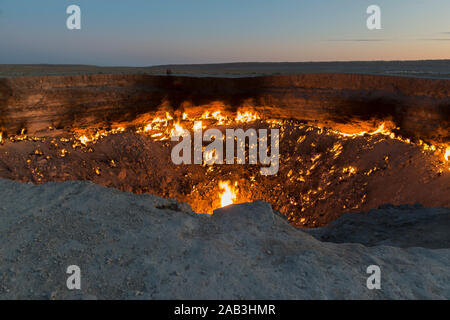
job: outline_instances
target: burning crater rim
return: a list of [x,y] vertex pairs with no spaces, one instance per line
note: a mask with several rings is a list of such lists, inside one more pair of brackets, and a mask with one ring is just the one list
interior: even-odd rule
[[[267,119],[253,111],[239,111],[232,116],[221,111],[205,111],[200,117],[190,118],[187,112],[179,115],[166,111],[145,124],[133,127],[119,126],[107,130],[75,131],[69,136],[40,138],[27,136],[24,130],[20,134],[1,141],[6,146],[11,142],[47,145],[44,152],[37,148],[26,159],[30,175],[16,176],[14,180],[29,181],[39,184],[48,181],[64,181],[75,177],[127,191],[138,193],[150,193],[190,204],[194,212],[211,214],[213,210],[234,204],[260,200],[269,202],[274,209],[282,213],[296,226],[315,227],[325,225],[345,212],[372,208],[377,204],[371,204],[365,208],[364,204],[371,201],[367,186],[371,183],[368,177],[376,176],[380,172],[402,168],[402,161],[396,161],[394,168],[389,168],[393,155],[383,154],[379,157],[377,153],[393,153],[397,147],[408,157],[423,161],[435,176],[448,176],[450,148],[444,145],[436,146],[398,136],[390,123],[380,122],[376,130],[348,133],[303,123],[293,119]],[[161,187],[154,183],[146,190],[146,180],[139,181],[140,173],[136,172],[134,177],[129,177],[133,169],[125,165],[125,169],[121,167],[126,161],[139,164],[138,150],[141,146],[146,152],[146,161],[153,159],[151,153],[156,150],[159,155],[167,155],[163,149],[170,147],[170,135],[189,124],[199,120],[208,124],[204,128],[226,128],[230,126],[245,128],[263,126],[267,128],[278,127],[281,132],[280,140],[287,136],[288,147],[280,144],[280,166],[285,165],[276,177],[276,183],[256,175],[254,168],[246,164],[235,170],[224,170],[228,165],[199,165],[190,171],[183,164],[174,177],[166,181],[162,175],[168,172],[167,164],[161,163],[145,174],[164,180]],[[348,147],[374,153],[373,159],[363,159],[358,162],[375,161],[366,167],[343,161],[341,155],[349,153],[348,157],[365,158],[361,152],[349,152]],[[70,172],[63,162],[71,157],[72,153],[76,154],[74,161],[91,162],[80,172]],[[53,163],[62,175],[50,176],[51,170],[44,172],[40,166],[44,162]],[[122,158],[104,144],[117,142],[127,156]],[[339,205],[339,210],[323,203],[332,197],[333,202]],[[122,179],[138,187],[130,190]],[[350,199],[333,196],[334,192],[339,192]],[[258,188],[273,188],[269,193],[261,192]],[[135,150],[127,150],[129,140]],[[298,164],[289,162],[296,155]],[[103,154],[111,159],[98,159]],[[107,174],[111,181],[101,179]],[[246,162],[248,162],[248,148],[246,148]],[[178,188],[173,189],[175,183],[179,183]],[[165,187],[172,189],[166,194]],[[63,174],[70,173],[68,179]],[[378,144],[385,144],[379,149]],[[312,178],[316,174],[319,178]]]

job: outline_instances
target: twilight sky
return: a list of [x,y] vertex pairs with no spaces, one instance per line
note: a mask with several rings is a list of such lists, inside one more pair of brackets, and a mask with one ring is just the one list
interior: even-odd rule
[[[450,0],[242,0],[130,0],[126,1],[104,0],[0,0],[0,64],[26,63],[115,65],[142,66],[175,63],[203,63],[253,61],[309,61],[450,59]],[[82,14],[82,30],[71,30],[66,29],[66,8],[72,4],[80,5]],[[382,30],[369,31],[366,26],[366,8],[374,3],[381,7]]]

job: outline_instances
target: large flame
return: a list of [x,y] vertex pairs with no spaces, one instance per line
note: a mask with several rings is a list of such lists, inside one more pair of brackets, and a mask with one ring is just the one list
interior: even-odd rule
[[235,116],[235,121],[238,122],[252,122],[260,119],[260,116],[256,113],[254,113],[250,111],[247,111],[243,112],[238,112],[236,118]]
[[392,132],[385,128],[385,123],[383,122],[375,131],[371,132],[364,131],[356,133],[352,133],[352,134],[336,131],[334,131],[334,132],[346,137],[353,137],[362,136],[366,134],[371,135],[381,134],[391,136],[392,139],[395,136],[392,136]]
[[233,204],[237,197],[236,195],[236,191],[237,181],[234,186],[230,185],[230,181],[220,181],[219,183],[219,187],[222,191],[219,196],[221,200],[221,207],[224,207]]
[[446,150],[444,157],[446,160],[446,161],[450,161],[450,148],[449,146]]

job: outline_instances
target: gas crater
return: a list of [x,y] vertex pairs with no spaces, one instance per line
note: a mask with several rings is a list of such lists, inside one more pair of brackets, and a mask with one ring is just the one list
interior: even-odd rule
[[[51,181],[84,180],[134,193],[148,193],[188,203],[196,213],[212,213],[216,209],[232,204],[261,200],[269,203],[298,227],[318,227],[326,225],[344,213],[366,211],[387,203],[398,205],[419,203],[425,206],[449,207],[450,169],[450,145],[448,139],[448,112],[443,112],[446,99],[441,93],[449,88],[448,82],[414,79],[406,83],[400,78],[356,75],[313,75],[243,79],[201,79],[174,77],[127,76],[54,77],[2,79],[2,111],[0,142],[0,177],[18,181],[39,184]],[[179,148],[180,138],[173,142],[171,136],[183,136],[182,132],[189,136],[189,148]],[[264,145],[258,138],[258,148],[252,149],[252,137],[261,138],[260,132],[269,133]],[[227,130],[242,129],[243,137],[227,138]],[[368,89],[378,94],[377,98],[364,96]],[[422,85],[420,92],[411,92],[410,87]],[[195,140],[195,133],[199,128],[202,132],[199,139]],[[276,169],[270,174],[260,174],[269,168]],[[214,141],[222,150],[210,148]],[[204,137],[206,132],[215,132],[215,136]],[[173,150],[179,155],[178,161],[174,161]],[[408,113],[403,110],[407,103],[410,107]]]
[[[49,181],[90,180],[98,184],[136,193],[149,193],[186,202],[198,213],[212,213],[215,209],[232,204],[262,200],[267,202],[287,217],[292,224],[301,227],[316,227],[325,225],[347,211],[358,212],[374,208],[386,203],[402,204],[418,202],[430,206],[450,206],[447,195],[450,176],[450,164],[446,160],[446,148],[398,136],[387,128],[386,123],[380,123],[377,129],[371,132],[346,133],[285,119],[268,119],[252,111],[240,111],[235,114],[228,114],[223,111],[207,112],[194,119],[185,111],[179,116],[166,111],[155,115],[153,119],[143,126],[132,128],[118,127],[107,130],[79,130],[68,134],[51,137],[30,137],[24,133],[10,138],[4,143],[0,157],[2,165],[0,176],[15,180],[39,184]],[[182,129],[193,133],[200,121],[203,130],[214,128],[225,134],[228,128],[241,128],[245,133],[262,129],[270,130],[276,128],[279,132],[279,168],[275,174],[261,175],[262,164],[249,164],[250,151],[248,138],[241,142],[245,157],[242,165],[235,159],[232,164],[214,163],[214,153],[204,152],[210,142],[202,141],[200,154],[201,162],[197,164],[193,161],[195,150],[189,156],[191,160],[189,164],[175,164],[170,156],[178,142],[170,139]],[[234,139],[232,147],[238,149],[238,140]],[[228,145],[224,145],[222,153],[226,155]],[[269,143],[267,153],[272,153]],[[430,187],[423,189],[424,183]]]

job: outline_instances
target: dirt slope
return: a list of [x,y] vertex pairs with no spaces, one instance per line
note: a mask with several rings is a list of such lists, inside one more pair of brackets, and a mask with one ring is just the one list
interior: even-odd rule
[[[212,216],[194,215],[186,206],[150,195],[136,195],[102,187],[88,182],[49,183],[39,187],[0,179],[0,298],[51,299],[310,299],[450,299],[450,249],[398,248],[395,238],[386,246],[366,247],[360,244],[338,244],[321,242],[304,232],[291,226],[266,203],[258,202],[229,207],[219,210]],[[81,268],[81,291],[69,291],[66,287],[66,267],[74,264]],[[373,263],[381,267],[381,290],[368,290],[366,286],[366,268]],[[420,208],[408,208],[414,216],[448,214],[448,210],[437,211]],[[413,219],[402,231],[405,235],[410,227],[422,221]],[[434,233],[430,225],[424,225],[424,234]],[[393,210],[392,215],[407,214],[404,209]],[[390,226],[384,223],[384,229],[387,234]]]

